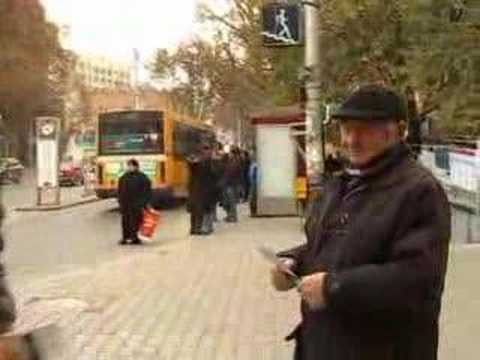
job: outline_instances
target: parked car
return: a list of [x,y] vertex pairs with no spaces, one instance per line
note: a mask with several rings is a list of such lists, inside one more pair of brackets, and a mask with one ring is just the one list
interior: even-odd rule
[[11,183],[19,184],[22,180],[25,168],[18,159],[14,158],[0,158],[0,184]]
[[60,165],[60,169],[59,180],[61,186],[78,186],[83,185],[84,181],[84,177],[82,167],[82,165],[73,161],[73,159],[67,157],[63,159]]

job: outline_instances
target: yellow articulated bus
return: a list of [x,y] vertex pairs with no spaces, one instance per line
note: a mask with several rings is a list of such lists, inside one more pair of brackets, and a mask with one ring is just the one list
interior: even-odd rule
[[109,198],[117,196],[118,181],[126,170],[128,160],[133,158],[139,161],[141,170],[151,179],[155,198],[165,198],[169,200],[176,198],[184,198],[188,196],[188,187],[189,175],[188,168],[185,158],[198,150],[200,145],[207,142],[214,144],[215,136],[211,128],[179,117],[169,112],[157,111],[134,110],[109,112],[99,115],[97,135],[97,181],[95,189],[98,198]]

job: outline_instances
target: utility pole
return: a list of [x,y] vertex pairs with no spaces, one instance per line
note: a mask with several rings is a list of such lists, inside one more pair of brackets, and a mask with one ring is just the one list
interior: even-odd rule
[[140,107],[140,99],[139,78],[139,73],[140,59],[140,55],[139,50],[135,48],[133,51],[134,53],[134,109],[139,111]]
[[320,78],[320,26],[319,22],[320,0],[301,0],[293,5],[293,0],[278,0],[265,5],[263,11],[263,41],[265,46],[301,46],[300,32],[299,9],[303,5],[304,15],[304,27],[305,61],[302,77],[305,83],[306,102],[305,106],[306,124],[306,156],[307,178],[309,183],[315,185],[320,183],[323,167],[322,134],[320,114],[321,107]]
[[324,156],[321,141],[323,135],[322,131],[320,115],[321,104],[320,81],[320,57],[319,14],[320,6],[318,0],[304,1],[305,15],[305,63],[306,77],[305,81],[306,97],[306,147],[307,175],[309,182],[314,184],[318,183],[323,172]]

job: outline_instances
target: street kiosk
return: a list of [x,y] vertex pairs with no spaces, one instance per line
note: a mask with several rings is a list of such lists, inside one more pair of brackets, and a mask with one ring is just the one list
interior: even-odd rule
[[299,106],[288,106],[275,108],[254,113],[250,116],[252,125],[255,130],[255,137],[256,155],[258,167],[257,184],[257,198],[255,199],[257,207],[257,216],[295,216],[300,214],[307,196],[307,188],[305,158],[305,111]]

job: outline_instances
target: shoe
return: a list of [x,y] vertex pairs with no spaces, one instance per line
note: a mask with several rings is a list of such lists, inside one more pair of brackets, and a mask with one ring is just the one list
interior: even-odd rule
[[127,240],[122,240],[118,242],[118,245],[122,245],[120,246],[127,245],[128,244]]
[[131,244],[134,245],[142,245],[142,241],[137,239],[137,240],[132,241]]

